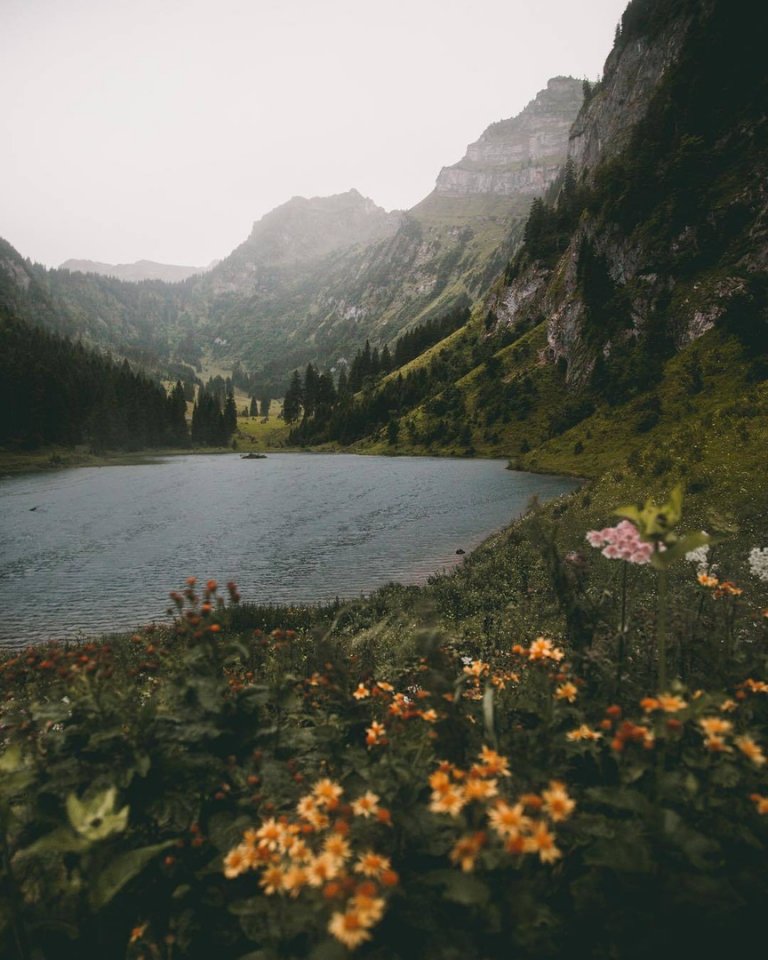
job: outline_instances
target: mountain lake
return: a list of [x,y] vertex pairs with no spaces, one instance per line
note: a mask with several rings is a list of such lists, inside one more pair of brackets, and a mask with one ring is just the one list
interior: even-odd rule
[[0,479],[0,645],[9,648],[45,639],[82,637],[129,630],[150,622],[167,622],[168,592],[183,587],[188,576],[236,582],[245,602],[307,604],[362,595],[390,582],[422,583],[435,573],[450,569],[488,536],[522,513],[533,495],[545,501],[576,488],[578,480],[510,471],[502,460],[275,453],[264,459],[244,460],[238,455],[181,455],[135,465],[92,467]]

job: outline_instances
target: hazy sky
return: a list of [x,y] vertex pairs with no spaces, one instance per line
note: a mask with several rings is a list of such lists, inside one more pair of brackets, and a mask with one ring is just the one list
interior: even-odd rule
[[293,195],[318,196],[344,192],[353,186],[387,209],[410,207],[430,192],[441,166],[456,162],[490,122],[517,114],[552,75],[595,76],[600,73],[626,0],[164,0],[0,0],[0,233],[24,255],[53,266],[72,256],[119,263],[143,258],[199,266],[226,255],[249,234],[252,222]]

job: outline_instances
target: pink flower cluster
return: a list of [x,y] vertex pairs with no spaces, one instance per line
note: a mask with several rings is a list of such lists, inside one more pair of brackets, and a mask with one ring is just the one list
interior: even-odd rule
[[636,564],[648,564],[655,548],[652,543],[642,540],[636,526],[628,520],[624,520],[614,527],[589,531],[585,536],[590,545],[596,548],[602,548],[602,554],[609,559],[621,559]]

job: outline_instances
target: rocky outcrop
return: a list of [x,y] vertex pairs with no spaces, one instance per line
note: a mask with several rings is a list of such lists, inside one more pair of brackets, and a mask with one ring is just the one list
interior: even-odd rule
[[522,195],[531,197],[542,194],[556,176],[565,159],[569,132],[582,104],[583,86],[581,81],[566,77],[550,79],[547,85],[517,116],[491,124],[477,141],[469,145],[464,158],[455,165],[443,168],[438,176],[435,191],[438,196],[458,197],[476,194],[494,194],[500,196]]
[[[564,192],[542,211],[551,244],[531,242],[507,269],[507,281],[490,297],[489,308],[499,327],[525,328],[547,320],[547,359],[565,366],[567,382],[575,388],[586,383],[599,360],[620,365],[642,346],[643,356],[657,358],[672,348],[681,349],[730,315],[737,304],[754,304],[760,280],[752,281],[768,264],[768,155],[765,149],[765,75],[755,50],[746,55],[751,33],[748,21],[734,20],[723,0],[635,3],[627,9],[602,81],[588,98],[571,131],[569,153],[574,173],[569,214]],[[713,57],[716,52],[732,65],[725,76]],[[563,217],[570,218],[570,235],[562,248]],[[558,232],[559,256],[551,239]]]
[[586,103],[573,124],[567,155],[573,160],[577,174],[596,167],[598,163],[619,155],[628,145],[634,129],[646,112],[651,95],[679,55],[692,19],[689,15],[670,22],[661,34],[653,37],[639,36],[626,43],[618,42],[605,61],[603,77],[593,97]]

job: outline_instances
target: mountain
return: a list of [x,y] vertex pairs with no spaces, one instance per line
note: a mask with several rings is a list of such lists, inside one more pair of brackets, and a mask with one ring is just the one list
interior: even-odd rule
[[128,264],[110,264],[87,260],[68,259],[60,265],[59,269],[88,274],[94,274],[112,277],[131,282],[139,282],[150,279],[173,283],[204,273],[211,268],[214,264],[204,267],[198,267],[164,264],[146,260],[141,260]]
[[382,345],[423,322],[440,320],[480,301],[518,242],[533,197],[553,182],[566,154],[569,130],[582,102],[582,81],[558,76],[518,116],[492,124],[459,162],[440,171],[434,191],[409,212],[386,212],[356,190],[323,199],[295,197],[261,218],[241,245],[207,271],[171,284],[148,278],[140,284],[127,281],[159,271],[159,265],[144,264],[114,266],[69,260],[58,270],[29,267],[63,318],[53,328],[83,336],[88,342],[150,364],[195,363],[205,354],[224,366],[238,362],[279,386],[292,368],[311,361],[324,367],[359,349],[368,338]]
[[[569,131],[582,102],[582,82],[571,78],[554,78],[518,116],[491,125],[457,165],[441,170],[434,192],[407,213],[385,215],[354,191],[336,198],[308,201],[296,198],[256,223],[249,239],[198,283],[205,307],[197,308],[200,335],[226,342],[220,353],[255,368],[264,367],[276,376],[311,360],[324,366],[359,348],[367,337],[383,345],[416,324],[444,315],[482,297],[488,284],[502,267],[518,238],[534,194],[547,188],[565,159]],[[349,214],[355,212],[356,243],[340,242],[334,228],[340,200],[344,199],[342,239],[349,237]]]
[[627,8],[599,85],[585,85],[586,99],[570,131],[567,162],[544,196],[533,201],[521,243],[479,301],[469,322],[404,366],[368,383],[368,390],[339,404],[327,417],[300,424],[292,435],[297,442],[357,441],[363,449],[508,455],[523,468],[606,477],[605,483],[633,482],[632,496],[672,473],[693,491],[724,490],[747,509],[745,494],[768,439],[768,206],[764,185],[768,179],[768,83],[755,24],[747,16],[735,18],[725,0],[633,0]]
[[515,197],[532,197],[543,194],[558,172],[565,158],[563,147],[567,141],[573,121],[580,109],[583,97],[583,84],[567,77],[557,77],[549,80],[546,89],[541,91],[518,116],[491,124],[476,142],[470,144],[464,157],[458,163],[440,170],[434,193],[439,197],[461,197],[479,194]]

